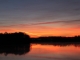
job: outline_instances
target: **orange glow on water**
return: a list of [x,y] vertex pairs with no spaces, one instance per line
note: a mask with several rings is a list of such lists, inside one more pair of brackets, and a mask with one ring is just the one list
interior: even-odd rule
[[[44,52],[45,54],[48,53],[62,53],[71,54],[80,53],[80,47],[76,47],[72,45],[68,46],[59,46],[47,45],[41,45],[39,44],[35,45],[37,44],[32,44],[32,49],[33,49],[31,53],[38,53],[36,52],[40,53]],[[42,50],[42,51],[41,52],[41,50]]]

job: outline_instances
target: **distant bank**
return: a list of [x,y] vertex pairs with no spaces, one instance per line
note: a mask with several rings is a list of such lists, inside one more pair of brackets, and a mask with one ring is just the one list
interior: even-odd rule
[[69,37],[55,36],[42,37],[34,38],[30,38],[30,36],[29,35],[24,33],[25,32],[19,32],[9,33],[5,32],[7,33],[0,33],[0,44],[24,44],[32,42],[62,42],[60,43],[65,42],[80,42],[80,36]]

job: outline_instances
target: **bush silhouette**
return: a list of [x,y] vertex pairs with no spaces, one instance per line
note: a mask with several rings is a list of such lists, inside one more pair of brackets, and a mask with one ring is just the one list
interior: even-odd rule
[[6,33],[0,33],[0,43],[3,44],[24,44],[28,42],[30,42],[30,38],[29,35],[26,34],[22,32],[9,33],[5,32]]

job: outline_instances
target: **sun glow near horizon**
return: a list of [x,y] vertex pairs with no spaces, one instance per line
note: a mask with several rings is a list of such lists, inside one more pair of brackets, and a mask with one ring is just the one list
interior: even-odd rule
[[62,28],[58,27],[60,28],[47,27],[46,28],[37,26],[38,27],[33,26],[35,27],[23,28],[20,27],[19,29],[17,28],[13,28],[9,29],[11,28],[7,29],[1,29],[3,30],[0,29],[1,34],[2,33],[6,32],[10,33],[17,32],[23,32],[27,34],[31,37],[35,37],[46,36],[64,36],[69,37],[76,36],[80,35],[80,28],[67,28],[69,27],[64,28],[60,27]]
[[41,1],[35,0],[31,0],[33,1],[27,0],[7,0],[9,1],[0,0],[0,8],[1,6],[0,15],[0,32],[4,33],[5,32],[24,32],[28,34],[32,37],[47,36],[71,36],[80,35],[80,0],[39,0]]

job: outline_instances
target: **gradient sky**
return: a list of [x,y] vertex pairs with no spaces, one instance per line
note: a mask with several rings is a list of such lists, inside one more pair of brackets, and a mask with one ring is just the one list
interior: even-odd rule
[[0,32],[16,32],[20,31],[25,32],[30,35],[33,36],[50,36],[48,35],[52,36],[50,35],[55,36],[69,36],[80,35],[80,0],[0,0]]

